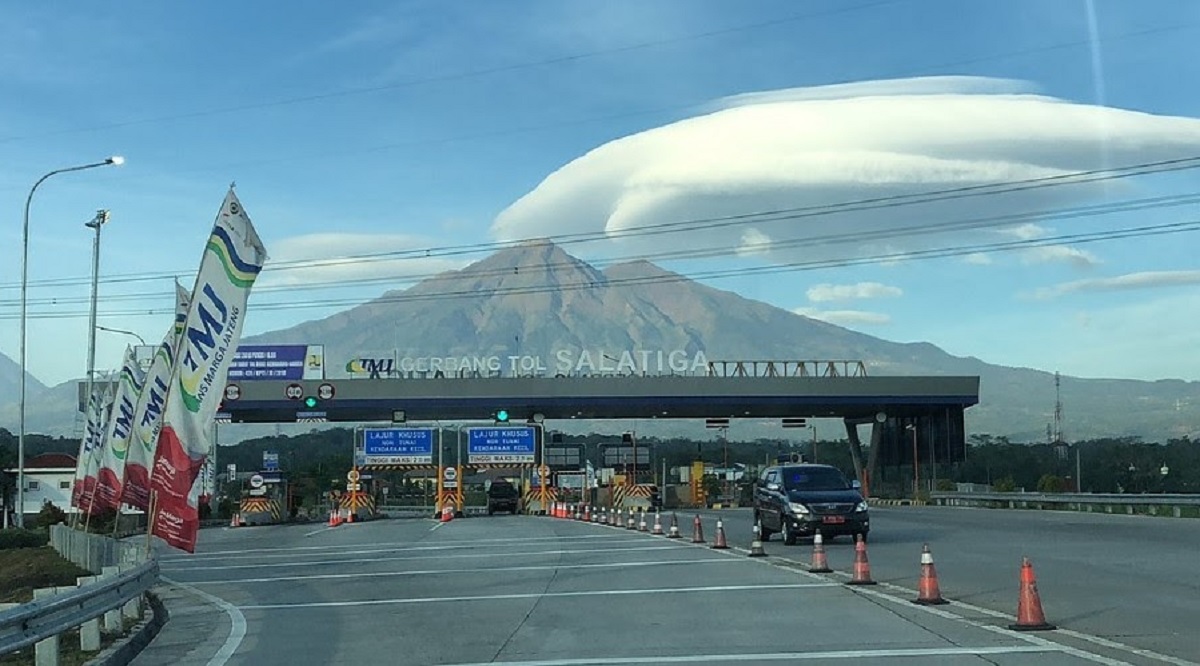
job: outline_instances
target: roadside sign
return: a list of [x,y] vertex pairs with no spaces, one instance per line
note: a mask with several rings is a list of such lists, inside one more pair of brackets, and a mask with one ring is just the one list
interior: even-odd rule
[[433,465],[434,433],[433,429],[409,428],[368,428],[363,430],[363,459],[365,465]]
[[237,473],[237,465],[234,463],[228,463],[227,466],[227,474],[228,480],[232,480],[236,479]]
[[279,456],[278,452],[272,451],[263,451],[263,471],[275,471],[279,470]]
[[333,384],[329,383],[323,383],[318,386],[317,395],[320,400],[329,400],[334,398],[336,392]]
[[468,428],[468,464],[531,464],[536,462],[536,432],[534,427],[493,427],[489,428]]
[[285,397],[290,400],[300,400],[304,395],[304,389],[302,385],[294,383],[288,385],[285,389]]
[[255,474],[250,477],[249,481],[251,488],[257,489],[263,487],[265,480],[260,474]]
[[239,345],[235,352],[228,371],[229,379],[238,381],[287,380],[321,380],[325,378],[324,365],[324,345]]
[[351,469],[347,474],[347,480],[352,484],[356,483],[360,480],[361,476],[357,469]]
[[443,489],[458,489],[458,477],[456,468],[452,467],[447,467],[443,469]]
[[241,396],[241,388],[236,384],[227,384],[224,393],[224,400],[229,401],[237,401]]

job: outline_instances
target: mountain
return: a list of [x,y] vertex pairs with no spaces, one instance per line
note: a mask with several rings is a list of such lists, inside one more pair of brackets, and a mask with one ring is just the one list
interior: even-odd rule
[[[871,375],[980,375],[982,403],[966,411],[969,432],[1008,436],[1016,441],[1043,441],[1055,405],[1054,374],[1046,371],[989,364],[977,358],[952,356],[930,343],[895,343],[816,320],[726,291],[703,285],[644,261],[614,264],[601,271],[548,242],[534,242],[501,251],[466,268],[440,275],[323,319],[244,339],[246,343],[324,343],[329,377],[345,377],[345,363],[358,357],[421,357],[538,355],[553,364],[552,350],[685,350],[690,357],[700,350],[711,360],[863,360]],[[1060,378],[1067,440],[1133,435],[1154,441],[1200,433],[1200,382],[1064,378]],[[75,381],[48,388],[31,378],[27,411],[28,431],[59,435],[76,434]],[[15,431],[17,420],[17,365],[0,355],[0,426]],[[764,425],[746,436],[779,436],[772,423]]]
[[[702,350],[709,360],[787,360],[862,359],[872,375],[980,375],[982,403],[967,411],[970,432],[1004,435],[1023,441],[1042,440],[1056,401],[1052,372],[989,364],[977,358],[952,356],[930,343],[895,343],[809,318],[730,292],[703,285],[644,261],[615,264],[601,271],[543,240],[506,249],[461,270],[446,273],[327,318],[246,339],[245,343],[324,343],[330,376],[345,376],[342,368],[349,359],[374,356],[427,357],[538,355],[552,360],[551,350],[685,350],[690,355]],[[1066,419],[1064,431],[1069,439],[1131,435],[1153,440],[1196,434],[1200,423],[1200,382],[1062,378],[1061,387]]]

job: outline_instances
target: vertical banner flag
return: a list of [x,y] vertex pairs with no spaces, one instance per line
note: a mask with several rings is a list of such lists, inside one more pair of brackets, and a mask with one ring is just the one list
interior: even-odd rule
[[90,453],[86,455],[87,465],[84,472],[83,485],[80,496],[80,508],[86,513],[91,514],[95,508],[95,492],[97,484],[100,463],[106,444],[105,436],[109,421],[114,395],[112,373],[103,378],[103,389],[97,405],[97,415],[89,433],[85,433],[89,440]]
[[91,394],[87,398],[85,428],[82,436],[72,492],[71,505],[81,510],[87,507],[87,503],[83,501],[87,472],[92,452],[94,435],[99,429],[98,421],[100,412],[101,393],[103,389],[101,382],[93,382]]
[[123,364],[117,381],[112,410],[105,432],[105,445],[101,451],[94,502],[96,510],[119,509],[127,456],[132,430],[135,405],[142,390],[144,376],[138,364],[134,347],[127,346]]
[[175,321],[158,348],[144,379],[143,388],[135,404],[132,433],[126,459],[125,480],[121,498],[121,502],[145,511],[149,511],[150,489],[150,470],[157,444],[176,349],[191,300],[188,292],[177,284],[177,297]]
[[250,291],[267,258],[266,250],[232,189],[229,189],[205,249],[170,379],[162,426],[152,468],[151,485],[155,498],[150,530],[173,547],[194,553],[198,525],[198,508],[189,497],[200,470],[211,449],[210,433],[217,408],[222,399],[229,368],[240,339]]

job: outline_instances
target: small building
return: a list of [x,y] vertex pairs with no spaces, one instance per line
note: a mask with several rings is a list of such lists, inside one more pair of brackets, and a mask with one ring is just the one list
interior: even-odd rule
[[[66,512],[71,513],[77,511],[70,505],[76,467],[76,456],[64,453],[45,453],[25,459],[24,480],[25,480],[24,511],[26,521],[40,512],[45,502],[49,501],[56,506]],[[16,501],[16,490],[14,489],[12,498],[6,498],[5,507],[13,507]],[[16,467],[4,470],[15,479],[19,476]]]

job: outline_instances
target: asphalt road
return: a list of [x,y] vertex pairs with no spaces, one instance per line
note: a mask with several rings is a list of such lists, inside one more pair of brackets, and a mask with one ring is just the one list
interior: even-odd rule
[[[726,663],[999,664],[1156,663],[1151,659],[1060,633],[1015,633],[1002,628],[1009,621],[949,606],[927,608],[910,603],[911,594],[885,586],[848,587],[838,577],[808,574],[774,557],[758,558],[626,530],[551,518],[498,516],[440,524],[427,520],[387,520],[328,528],[297,526],[205,530],[196,556],[163,553],[162,574],[175,583],[163,589],[173,620],[134,663],[140,666],[221,664],[591,664]],[[900,553],[926,536],[906,513],[879,512],[880,561],[889,540]],[[845,566],[847,547],[834,545],[834,566]],[[726,512],[726,520],[750,522],[746,513]]]
[[[1041,600],[1048,621],[1064,628],[1187,659],[1200,661],[1200,575],[1200,520],[1083,513],[934,507],[872,507],[872,528],[867,549],[874,579],[916,590],[922,543],[931,545],[943,597],[1015,616],[1021,558],[1026,555],[1034,565]],[[711,539],[717,516],[723,518],[731,544],[747,547],[752,535],[751,509],[702,512],[706,537]],[[826,547],[830,568],[851,572],[854,548],[850,537],[840,537]],[[768,554],[809,563],[811,559],[811,539],[788,548],[775,535],[764,545]],[[690,537],[693,512],[680,515],[685,533]]]

